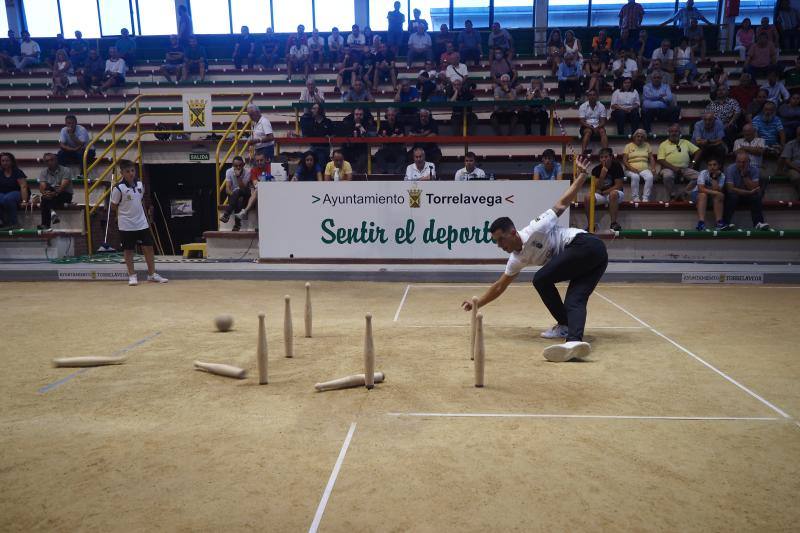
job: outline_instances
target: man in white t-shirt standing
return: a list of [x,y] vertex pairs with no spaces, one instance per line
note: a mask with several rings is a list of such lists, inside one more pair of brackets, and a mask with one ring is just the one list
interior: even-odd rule
[[[558,217],[566,211],[587,178],[588,159],[580,158],[576,161],[580,172],[569,188],[553,207],[533,220],[527,227],[518,231],[511,220],[505,216],[495,220],[490,227],[491,234],[498,246],[510,255],[505,271],[501,276],[477,301],[478,308],[483,307],[500,296],[513,281],[524,267],[531,265],[543,265],[534,276],[533,283],[543,302],[558,323],[540,335],[545,339],[565,337],[567,342],[547,347],[543,353],[545,359],[555,362],[562,362],[587,356],[591,351],[590,344],[583,341],[588,299],[605,272],[608,262],[608,255],[604,244],[599,238],[576,228],[565,228],[558,225]],[[569,285],[563,302],[554,284],[569,280]],[[472,311],[472,301],[466,301],[462,303],[463,310]]]
[[272,160],[274,156],[274,136],[272,127],[270,121],[261,113],[259,108],[254,104],[249,104],[246,109],[253,126],[252,134],[249,140],[250,144],[254,145],[255,153],[265,155],[268,161]]
[[486,176],[484,171],[476,166],[476,156],[472,151],[465,153],[464,161],[465,167],[457,171],[454,178],[454,181],[485,180]]
[[119,169],[122,175],[122,180],[111,189],[111,204],[117,215],[118,225],[130,286],[138,285],[138,278],[134,268],[133,257],[137,243],[141,244],[143,254],[146,261],[148,272],[147,281],[166,284],[167,279],[161,276],[155,271],[153,241],[143,204],[144,192],[144,186],[136,177],[136,168],[133,162],[122,159],[119,163]]

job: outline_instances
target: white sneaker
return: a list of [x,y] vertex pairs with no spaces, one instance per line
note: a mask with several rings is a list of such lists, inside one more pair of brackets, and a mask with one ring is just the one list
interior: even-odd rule
[[243,220],[247,220],[247,211],[243,210],[240,211],[234,215],[237,219]]
[[546,360],[553,362],[565,362],[576,358],[580,359],[585,357],[591,353],[590,343],[578,341],[571,341],[561,344],[553,345],[548,347],[543,351],[543,355]]
[[152,274],[154,275],[148,275],[146,279],[150,282],[161,283],[167,283],[168,279],[163,277],[157,273]]
[[641,201],[639,197],[635,196],[633,196],[631,201],[634,202],[639,202]]
[[764,222],[759,222],[761,223],[756,224],[755,229],[762,231],[765,231],[770,229],[770,225]]
[[138,285],[138,278],[136,274],[132,274],[134,275],[129,275],[129,286],[134,286]]
[[566,338],[568,334],[568,326],[556,324],[549,329],[544,331],[540,333],[540,337],[547,339]]

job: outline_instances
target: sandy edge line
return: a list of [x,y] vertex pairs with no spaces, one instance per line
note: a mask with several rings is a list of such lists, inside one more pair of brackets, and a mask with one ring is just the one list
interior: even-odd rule
[[561,414],[513,413],[425,413],[411,412],[407,413],[391,412],[387,416],[402,417],[458,418],[524,418],[547,419],[589,419],[612,420],[661,420],[684,421],[779,421],[783,419],[776,417],[737,417],[715,416],[657,416],[635,415],[595,415]]
[[405,302],[409,292],[411,288],[411,284],[407,284],[403,295],[393,320],[395,322],[397,322],[399,318],[400,314]]

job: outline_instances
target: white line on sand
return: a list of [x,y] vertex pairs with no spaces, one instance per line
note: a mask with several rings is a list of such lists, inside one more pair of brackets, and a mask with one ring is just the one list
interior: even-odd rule
[[394,317],[394,322],[397,322],[402,309],[407,297],[409,292],[411,288],[410,284],[406,286],[404,293]]
[[[397,327],[414,328],[466,328],[471,326],[468,324],[432,324],[428,325],[420,324],[411,325],[404,324]],[[601,329],[606,330],[640,330],[649,329],[642,326],[587,326],[587,330]],[[494,327],[501,328],[522,328],[543,329],[541,330],[549,329],[553,325],[523,325],[504,324],[496,326],[486,325],[485,328],[490,328]]]
[[678,343],[657,330],[621,306],[605,296],[595,291],[597,295],[644,326],[657,335],[722,377],[785,418],[792,419],[792,417],[784,411],[722,371]]
[[561,414],[511,413],[424,413],[420,412],[398,413],[386,413],[390,416],[403,417],[455,418],[525,418],[548,419],[590,419],[613,420],[649,420],[702,421],[778,421],[782,419],[775,417],[757,417],[697,416],[649,416],[627,415],[595,415]]
[[317,532],[329,498],[340,470],[354,433],[356,426],[356,422],[352,422],[339,454],[338,458],[334,466],[327,484],[325,488],[312,523],[309,529],[309,533],[313,533]]

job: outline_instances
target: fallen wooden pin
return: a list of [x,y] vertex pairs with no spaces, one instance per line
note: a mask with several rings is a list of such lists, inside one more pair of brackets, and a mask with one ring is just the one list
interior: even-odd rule
[[[365,386],[366,382],[366,378],[365,374],[357,374],[325,382],[315,384],[315,389],[319,392]],[[385,377],[384,372],[375,372],[373,375],[374,383],[380,383],[384,381]]]
[[200,370],[217,375],[239,379],[244,379],[246,376],[246,370],[235,366],[225,364],[207,363],[198,361],[194,361],[194,367],[196,370]]
[[53,365],[56,367],[89,367],[121,364],[128,360],[126,356],[111,357],[105,356],[82,356],[84,357],[58,358],[53,360]]

